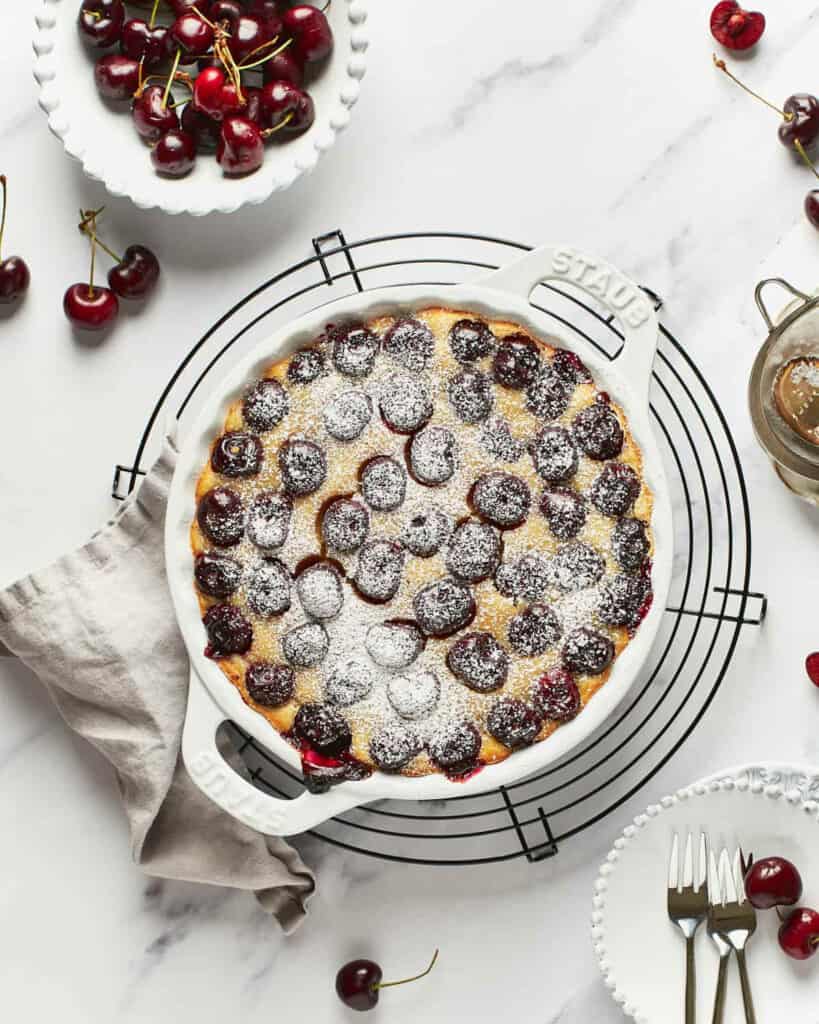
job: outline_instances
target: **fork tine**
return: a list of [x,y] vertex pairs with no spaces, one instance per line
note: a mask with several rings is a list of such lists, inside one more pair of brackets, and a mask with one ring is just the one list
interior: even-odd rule
[[673,838],[669,863],[668,884],[668,889],[677,889],[679,878],[679,837],[675,831]]
[[682,883],[683,888],[693,886],[693,836],[689,830],[687,837],[685,848]]
[[741,905],[746,902],[746,897],[744,881],[744,877],[742,873],[742,856],[741,849],[737,848],[734,855],[733,868],[733,878],[736,889],[737,898],[737,902]]
[[721,889],[716,855],[713,848],[709,849],[708,886],[708,894],[709,902],[713,905],[718,905],[721,901]]
[[731,860],[727,849],[723,848],[721,855],[720,865],[723,890],[723,903],[735,903],[737,899],[736,887],[734,881]]
[[707,888],[707,873],[708,861],[707,856],[708,846],[707,835],[701,830],[699,844],[699,853],[697,869],[697,875],[695,879],[695,887],[697,891]]

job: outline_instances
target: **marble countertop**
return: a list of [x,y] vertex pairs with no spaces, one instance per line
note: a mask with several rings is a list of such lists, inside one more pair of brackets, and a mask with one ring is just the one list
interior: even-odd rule
[[[546,862],[465,869],[413,868],[367,859],[308,841],[299,844],[320,878],[309,921],[287,940],[247,896],[146,879],[132,866],[113,779],[97,755],[69,734],[33,676],[14,660],[0,661],[0,819],[6,822],[0,856],[0,989],[9,1019],[137,1022],[351,1020],[331,991],[335,967],[352,955],[373,955],[390,975],[413,973],[441,946],[441,963],[424,983],[385,994],[378,1017],[391,1022],[514,1019],[547,1023],[621,1020],[600,979],[589,940],[590,894],[598,866],[618,831],[646,804],[711,770],[760,758],[819,764],[819,694],[805,680],[801,660],[818,645],[817,512],[784,492],[754,442],[745,408],[745,376],[764,331],[750,297],[763,266],[811,289],[819,278],[816,233],[801,220],[802,195],[815,183],[776,143],[774,116],[732,87],[710,67],[709,2],[661,8],[648,0],[581,0],[559,8],[533,0],[436,4],[433,19],[419,16],[418,4],[372,3],[369,69],[351,127],[314,174],[261,207],[199,222],[140,212],[84,178],[47,131],[30,74],[31,4],[7,4],[0,82],[0,166],[12,186],[6,249],[26,256],[34,276],[29,299],[13,319],[0,319],[0,406],[5,426],[0,449],[0,586],[78,544],[109,514],[112,466],[129,457],[157,391],[195,337],[262,278],[310,253],[310,238],[341,226],[349,238],[422,229],[475,231],[529,242],[566,241],[600,254],[665,297],[664,319],[706,374],[728,418],[746,472],[754,530],[752,586],[767,593],[771,605],[764,629],[743,632],[729,675],[705,718],[684,747],[630,803]],[[76,341],[59,309],[65,286],[85,275],[86,249],[76,230],[77,208],[106,203],[110,245],[142,241],[160,253],[165,273],[160,295],[142,314],[126,317],[100,347]],[[811,87],[819,36],[819,3],[777,5],[756,56],[741,68],[758,89],[776,99]]]

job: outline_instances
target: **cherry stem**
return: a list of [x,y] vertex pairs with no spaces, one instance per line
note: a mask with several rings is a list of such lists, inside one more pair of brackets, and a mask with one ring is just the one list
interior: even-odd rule
[[728,68],[724,60],[712,53],[712,58],[715,66],[724,73],[736,84],[742,89],[782,117],[784,121],[789,122],[793,120],[794,114],[785,112],[751,89],[736,77]]
[[384,988],[398,986],[416,981],[424,977],[430,973],[436,962],[439,954],[439,950],[435,949],[433,956],[427,968],[417,975],[403,979],[384,983],[380,982],[372,986],[372,990],[376,991]]
[[[257,67],[265,63],[282,52],[294,42],[293,38],[291,37],[275,50],[256,61],[249,64],[244,64],[238,65],[239,71],[249,70]],[[277,37],[252,51],[248,56],[249,57],[265,47],[273,44],[277,41]]]
[[263,130],[261,133],[263,137],[268,138],[286,126],[293,118],[295,116],[294,111],[291,110],[282,120],[281,122],[274,127]]
[[209,19],[195,6],[190,9],[191,13],[195,13],[198,17],[215,31],[218,27],[214,22]]
[[166,108],[172,84],[176,75],[181,57],[181,49],[178,48],[174,61],[164,92],[161,105],[163,109]]
[[[84,234],[95,239],[97,245],[104,251],[117,263],[122,263],[123,259],[110,249],[96,234],[96,218],[105,210],[104,206],[94,210],[84,210],[80,209],[81,220],[78,226],[79,230]],[[90,230],[89,225],[93,225]]]
[[155,21],[157,16],[160,0],[154,0],[154,2],[150,17],[149,24],[149,28],[153,29],[155,25]]
[[802,143],[799,139],[794,139],[794,147],[797,151],[804,162],[812,171],[815,176],[819,179],[819,173],[816,169],[812,161],[806,151]]
[[89,280],[89,299],[94,299],[94,279],[96,256],[97,241],[95,231],[95,224],[91,232],[91,256]]
[[242,90],[241,73],[231,52],[225,41],[226,38],[224,34],[217,37],[214,47],[214,52],[224,67],[235,88],[237,100],[241,106],[246,101]]
[[86,16],[90,17],[93,20],[98,20],[102,17],[102,13],[98,11],[91,11],[83,9],[82,13]]
[[0,174],[0,189],[2,189],[2,212],[0,215],[0,254],[2,251],[2,245],[5,228],[7,205],[7,180],[5,174]]

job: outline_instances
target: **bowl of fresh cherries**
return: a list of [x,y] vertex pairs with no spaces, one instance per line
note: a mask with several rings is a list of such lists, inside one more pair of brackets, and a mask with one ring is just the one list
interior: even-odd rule
[[40,85],[40,106],[48,115],[49,127],[90,176],[103,182],[112,194],[129,196],[139,207],[196,215],[233,211],[248,203],[260,203],[310,170],[348,122],[365,70],[364,0],[316,0],[310,3],[292,3],[287,0],[48,0],[37,15],[35,76]]

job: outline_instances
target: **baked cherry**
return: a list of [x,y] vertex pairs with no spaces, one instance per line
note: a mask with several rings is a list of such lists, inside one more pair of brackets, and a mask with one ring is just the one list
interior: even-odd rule
[[286,495],[271,491],[262,491],[253,497],[247,508],[246,523],[247,536],[256,547],[265,552],[276,550],[283,545],[288,535],[292,510],[292,502]]
[[294,720],[294,730],[296,737],[319,753],[328,756],[337,756],[348,750],[352,741],[352,737],[349,725],[342,715],[335,709],[325,704],[313,702],[304,704],[299,709]]
[[582,361],[575,353],[565,349],[555,349],[552,358],[552,368],[565,383],[572,388],[577,384],[592,382],[592,377],[588,369]]
[[546,426],[530,441],[529,450],[536,471],[541,478],[549,484],[564,483],[576,474],[579,464],[579,458],[577,449],[568,430],[558,426]]
[[430,328],[424,323],[414,318],[402,318],[393,323],[385,334],[382,343],[382,350],[393,359],[407,369],[416,373],[425,369],[433,355],[435,340]]
[[632,468],[621,463],[614,462],[606,465],[593,483],[589,493],[592,504],[604,515],[615,518],[623,516],[632,506],[639,495],[641,488],[640,479]]
[[245,685],[249,695],[255,702],[267,707],[281,707],[292,699],[295,693],[295,672],[290,666],[265,662],[258,662],[249,666],[245,676]]
[[429,756],[435,765],[451,777],[456,778],[470,774],[476,769],[481,746],[481,736],[473,722],[453,720],[445,722],[435,730],[428,743]]
[[748,900],[757,909],[764,910],[776,907],[793,907],[801,900],[803,888],[802,879],[796,867],[789,861],[780,857],[768,857],[753,861],[745,876],[745,889]]
[[197,143],[193,136],[180,129],[171,129],[161,135],[151,151],[152,164],[157,172],[167,177],[180,178],[190,173],[196,163]]
[[584,526],[587,514],[586,501],[579,493],[570,490],[553,488],[544,492],[540,502],[540,508],[549,525],[550,530],[555,537],[560,540],[568,540],[574,538]]
[[192,11],[178,17],[170,27],[168,34],[167,45],[170,52],[181,54],[181,60],[186,63],[193,63],[197,58],[206,55],[213,45],[215,38],[213,27],[198,14]]
[[170,108],[167,104],[165,96],[165,88],[156,85],[146,87],[141,94],[134,99],[132,107],[132,116],[135,127],[139,135],[149,143],[156,143],[166,132],[179,129],[179,119],[175,110]]
[[413,606],[416,620],[422,632],[427,636],[444,638],[452,635],[470,623],[474,618],[476,611],[475,599],[469,587],[452,578],[444,578],[424,586],[414,597]]
[[329,648],[329,638],[323,626],[317,623],[305,623],[291,630],[282,636],[281,643],[282,652],[289,663],[298,668],[311,668],[317,666],[324,660]]
[[819,652],[814,652],[807,656],[805,663],[806,671],[811,681],[815,686],[819,687]]
[[372,691],[373,683],[373,671],[365,661],[354,658],[338,660],[324,683],[324,693],[328,702],[338,707],[349,707],[367,698]]
[[499,343],[493,361],[493,371],[496,380],[505,387],[518,390],[523,389],[533,381],[540,368],[540,354],[538,346],[535,341],[523,334],[517,333],[505,336]]
[[280,383],[273,379],[261,379],[249,387],[244,396],[242,406],[244,421],[254,430],[261,432],[272,430],[282,421],[289,411],[289,397]]
[[203,622],[207,633],[208,641],[207,656],[217,658],[246,653],[252,645],[253,631],[250,623],[236,606],[228,604],[219,604],[211,607],[204,616]]
[[600,397],[596,401],[579,412],[574,418],[572,425],[574,439],[582,450],[589,458],[600,461],[616,457],[622,451],[624,436],[619,420],[608,402]]
[[612,532],[611,547],[615,558],[621,567],[628,572],[635,572],[641,567],[648,554],[650,546],[644,522],[633,518],[625,518],[618,521]]
[[96,87],[100,95],[107,99],[118,101],[130,100],[138,88],[140,71],[138,60],[119,54],[110,54],[102,57],[96,62],[94,70],[94,78]]
[[215,154],[221,135],[221,124],[195,108],[189,101],[185,106],[180,119],[182,129],[195,139],[198,153]]
[[303,132],[311,127],[315,118],[315,112],[313,102],[309,94],[289,81],[279,80],[267,81],[262,90],[261,103],[265,125],[276,133],[284,135],[293,135]]
[[344,590],[339,572],[333,563],[328,561],[320,561],[312,564],[299,573],[296,580],[296,590],[303,609],[308,616],[321,621],[333,619],[338,615],[344,605]]
[[464,364],[470,364],[492,353],[496,345],[496,339],[488,325],[481,321],[468,319],[463,319],[454,323],[450,329],[448,336],[449,344],[453,355],[458,362]]
[[403,465],[388,456],[376,456],[363,465],[360,471],[360,487],[362,496],[371,509],[382,512],[391,511],[397,508],[403,503],[406,491],[407,475]]
[[78,17],[78,27],[84,41],[92,46],[103,48],[113,45],[120,40],[125,19],[125,10],[122,0],[83,0]]
[[552,608],[546,604],[533,604],[509,620],[508,637],[510,645],[515,652],[524,657],[532,657],[542,655],[557,643],[561,636],[562,630],[558,617]]
[[324,426],[330,436],[342,442],[348,442],[359,437],[370,422],[373,414],[373,405],[369,395],[362,391],[352,390],[338,394],[324,407],[323,414]]
[[427,558],[435,554],[443,545],[452,532],[452,521],[442,510],[433,508],[427,511],[416,511],[404,524],[401,534],[401,541],[410,552],[418,557]]
[[220,436],[213,444],[211,455],[211,465],[215,473],[235,478],[257,475],[263,462],[263,450],[259,438],[252,434],[240,431],[233,431]]
[[76,283],[66,290],[63,300],[64,313],[74,327],[83,330],[101,330],[111,325],[117,319],[119,308],[117,297],[110,289],[89,283]]
[[422,748],[421,739],[414,730],[398,722],[390,722],[377,731],[370,742],[369,749],[370,757],[379,769],[386,772],[400,772],[415,757],[419,754]]
[[397,433],[408,434],[414,433],[426,424],[432,416],[433,404],[429,389],[423,379],[404,373],[390,374],[384,383],[379,401],[379,406],[382,417],[389,428]]
[[447,395],[455,413],[464,422],[472,424],[480,422],[488,418],[494,405],[494,387],[490,377],[480,370],[468,368],[461,371],[451,378],[447,386]]
[[138,18],[131,18],[123,24],[120,45],[122,54],[137,61],[141,61],[144,69],[154,68],[166,60],[168,43],[168,27],[163,25],[151,26],[145,20]]
[[375,663],[385,668],[396,669],[406,668],[415,661],[425,647],[425,639],[416,625],[412,622],[401,620],[393,620],[382,623],[375,623],[368,628],[365,640],[365,646],[369,655]]
[[496,588],[503,596],[511,598],[516,602],[522,601],[529,602],[540,600],[551,581],[551,570],[549,562],[541,555],[534,552],[527,552],[515,560],[503,563],[497,570],[494,580]]
[[292,495],[306,495],[317,491],[325,481],[327,470],[326,456],[319,446],[305,439],[295,438],[285,442],[279,450],[278,461],[285,490]]
[[232,547],[239,543],[244,533],[244,507],[240,496],[229,487],[217,487],[210,490],[200,499],[197,509],[197,522],[205,537],[219,547]]
[[324,60],[331,53],[333,45],[333,37],[327,18],[318,8],[304,4],[299,4],[284,12],[282,18],[285,30],[294,38],[296,51],[305,63],[312,63]]
[[322,537],[328,549],[341,553],[350,553],[360,548],[368,535],[370,520],[369,511],[363,503],[354,499],[340,498],[331,502],[324,512],[321,522]]
[[509,656],[493,635],[487,632],[472,632],[458,639],[452,646],[447,654],[446,663],[452,674],[475,692],[486,693],[502,688],[507,679],[509,667]]
[[781,948],[791,958],[799,960],[806,960],[811,958],[819,948],[819,912],[808,908],[801,908],[794,911],[781,925],[778,932],[778,941]]
[[361,323],[350,323],[328,329],[327,337],[331,348],[331,355],[334,366],[340,374],[355,378],[361,378],[369,375],[373,368],[379,345],[379,338]]
[[[12,256],[0,260],[0,305],[9,305],[20,300],[26,294],[30,281],[30,274],[27,265],[23,259],[17,256]],[[7,209],[7,180],[5,175],[0,175],[0,190],[2,190],[2,212],[0,212],[0,256],[1,256]]]
[[591,587],[601,579],[605,571],[605,560],[593,547],[582,542],[574,541],[561,546],[551,561],[550,572],[553,584],[565,592],[571,592]]
[[243,11],[233,26],[227,44],[229,50],[237,65],[241,65],[255,51],[259,51],[271,38],[267,22],[263,18]]
[[364,543],[360,550],[353,582],[358,592],[365,598],[375,603],[385,603],[393,598],[399,589],[403,573],[404,554],[400,545],[390,540],[372,540]]
[[327,372],[325,359],[321,350],[315,347],[308,347],[296,351],[289,360],[287,370],[287,377],[290,382],[300,385],[306,385],[312,383]]
[[446,567],[451,574],[460,580],[469,583],[475,583],[485,579],[492,575],[500,562],[501,554],[501,541],[498,531],[489,524],[470,520],[459,525],[450,539],[445,558]]
[[291,603],[291,578],[289,570],[278,558],[267,558],[259,561],[246,572],[244,586],[247,602],[252,611],[265,618],[277,617],[289,610]]
[[510,749],[515,750],[532,744],[540,731],[542,720],[536,710],[522,701],[514,698],[502,698],[491,707],[487,715],[487,731],[497,740]]
[[533,684],[531,694],[532,703],[544,719],[562,722],[575,718],[581,707],[581,696],[573,676],[563,668],[556,667],[549,670]]
[[226,598],[235,592],[241,583],[242,575],[242,565],[234,559],[226,555],[214,552],[207,552],[197,556],[194,572],[196,582],[199,590],[208,596],[220,598]]
[[647,582],[642,576],[617,574],[607,578],[601,586],[597,614],[601,621],[609,626],[633,628],[638,626],[649,589]]
[[517,462],[524,454],[526,447],[524,443],[513,436],[511,429],[507,421],[500,417],[495,417],[485,424],[480,435],[480,444],[490,457],[500,462],[513,463]]
[[266,83],[276,81],[288,82],[299,88],[303,87],[304,77],[303,63],[291,46],[279,52],[274,51],[262,66],[264,81]]
[[218,67],[208,67],[201,71],[194,82],[191,103],[194,108],[217,122],[223,121],[224,117],[237,115],[247,107],[247,99],[243,92],[240,98],[234,83],[226,79],[224,71]]
[[765,29],[766,20],[762,13],[745,11],[735,0],[721,0],[712,10],[710,18],[710,27],[713,37],[722,45],[731,50],[742,51],[749,49],[759,41]]
[[553,420],[560,416],[568,406],[571,394],[564,381],[553,367],[547,366],[539,371],[526,389],[525,396],[526,406],[528,410],[541,419],[546,420]]
[[579,674],[596,675],[604,671],[614,659],[614,645],[609,638],[598,632],[586,627],[581,627],[571,632],[566,638],[562,651],[563,665],[568,671]]
[[110,287],[120,298],[131,299],[144,299],[154,290],[160,275],[160,265],[154,253],[145,246],[136,244],[128,247],[119,261],[108,271],[108,282]]
[[409,464],[412,475],[419,482],[428,486],[438,486],[448,481],[454,475],[458,460],[458,446],[453,432],[446,427],[428,426],[412,437],[409,447]]
[[335,984],[337,994],[343,1003],[354,1010],[365,1011],[373,1008],[377,1005],[381,989],[413,982],[427,975],[433,968],[438,956],[437,948],[429,965],[422,973],[412,977],[393,982],[382,983],[382,969],[378,964],[370,960],[360,959],[351,961],[343,966],[337,973]]
[[421,671],[410,675],[392,675],[387,684],[387,698],[394,711],[403,719],[413,721],[422,720],[429,717],[435,710],[439,702],[441,693],[441,685],[436,673],[429,671]]
[[245,117],[231,116],[223,121],[216,157],[225,174],[232,176],[244,175],[256,171],[264,162],[264,140],[257,124]]
[[520,478],[504,472],[494,472],[480,477],[473,486],[471,493],[471,501],[477,513],[486,520],[501,529],[513,529],[521,525],[527,518],[531,504],[531,494],[528,484]]

